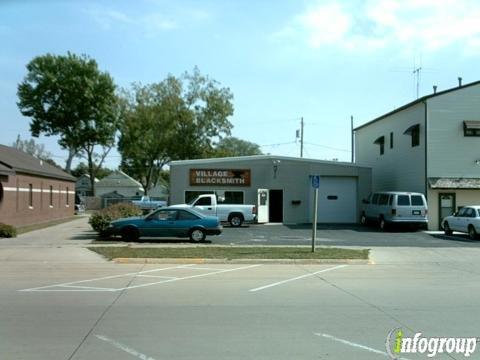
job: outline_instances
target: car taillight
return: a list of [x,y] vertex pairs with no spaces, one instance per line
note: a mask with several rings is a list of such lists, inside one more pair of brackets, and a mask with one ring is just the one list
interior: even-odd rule
[[257,214],[257,208],[258,207],[254,206],[252,208],[252,214]]
[[391,215],[395,216],[396,214],[396,209],[391,209]]

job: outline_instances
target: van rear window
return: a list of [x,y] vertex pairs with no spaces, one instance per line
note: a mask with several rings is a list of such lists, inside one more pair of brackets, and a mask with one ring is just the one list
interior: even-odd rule
[[411,198],[412,206],[423,206],[424,204],[422,196],[416,195],[412,195]]
[[398,195],[397,204],[399,206],[409,206],[410,204],[410,197],[407,195]]

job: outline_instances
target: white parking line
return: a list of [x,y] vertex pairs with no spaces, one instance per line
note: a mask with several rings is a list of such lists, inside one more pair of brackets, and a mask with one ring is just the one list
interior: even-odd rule
[[222,270],[214,272],[183,277],[172,279],[156,282],[150,283],[131,286],[118,289],[115,290],[120,291],[124,290],[139,288],[158,284],[178,281],[208,276],[223,273],[241,270],[243,270],[255,267],[262,266],[259,264],[255,265],[250,265],[248,266],[231,269]]
[[[314,333],[314,335],[329,339],[346,345],[364,350],[370,352],[385,356],[389,358],[391,358],[389,354],[386,352],[375,349],[364,345],[353,342],[333,336],[328,334],[322,333]],[[403,360],[408,360],[408,359],[400,357],[396,359]]]
[[[175,269],[205,270],[199,266],[198,268],[192,267],[194,264],[189,265],[183,265],[177,266],[143,271],[135,273],[129,273],[121,275],[117,275],[77,281],[73,282],[58,284],[26,289],[17,290],[23,292],[35,292],[44,291],[51,292],[96,291],[113,292],[126,290],[150,286],[166,283],[202,277],[251,268],[261,266],[260,264],[246,266],[237,268],[212,271],[205,273],[182,277],[177,277],[154,275],[145,275],[145,273],[150,273],[160,271]],[[79,286],[78,284],[125,277],[127,276],[142,277],[153,277],[163,279],[159,281],[149,283],[118,288],[110,288],[90,286]]]
[[71,282],[59,284],[45,286],[26,289],[19,290],[17,291],[25,292],[32,291],[36,291],[53,287],[57,287],[67,285],[71,285],[88,282],[118,278],[129,276],[135,276],[139,274],[143,274],[148,273],[159,271],[174,269],[187,267],[195,264],[189,264],[191,265],[186,265],[155,269],[151,270],[147,270],[139,272],[128,273],[119,275],[108,276],[104,277],[90,279]]
[[330,271],[348,266],[349,265],[339,265],[333,267],[321,270],[316,272],[303,275],[293,278],[281,281],[271,284],[249,290],[250,292],[254,292],[262,290],[287,283],[293,281],[313,276],[317,274],[325,272]]
[[102,335],[95,335],[95,337],[112,345],[116,348],[121,350],[142,360],[156,360],[152,357],[150,357],[126,345]]

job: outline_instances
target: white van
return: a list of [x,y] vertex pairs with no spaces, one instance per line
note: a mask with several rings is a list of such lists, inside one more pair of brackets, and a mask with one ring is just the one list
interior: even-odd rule
[[370,195],[368,199],[363,200],[363,203],[360,220],[361,224],[366,224],[370,221],[377,222],[382,230],[392,224],[398,224],[413,225],[419,228],[426,228],[428,224],[427,216],[428,212],[427,203],[424,195],[420,193],[406,192],[377,192]]

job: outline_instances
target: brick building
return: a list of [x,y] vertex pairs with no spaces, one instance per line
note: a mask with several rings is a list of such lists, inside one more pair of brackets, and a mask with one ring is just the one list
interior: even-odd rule
[[74,216],[75,178],[61,170],[26,153],[4,145],[0,145],[0,222],[16,226],[20,226],[44,222]]

